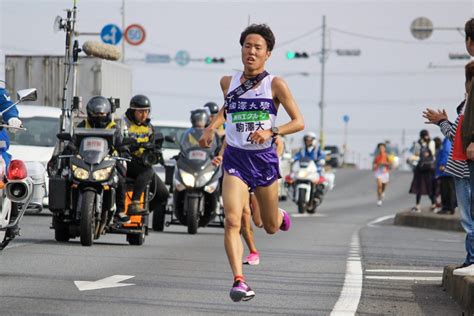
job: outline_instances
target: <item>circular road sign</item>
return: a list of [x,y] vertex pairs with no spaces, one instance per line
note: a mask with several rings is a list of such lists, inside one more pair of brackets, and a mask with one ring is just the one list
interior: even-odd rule
[[423,40],[429,38],[433,32],[433,24],[431,20],[425,17],[417,17],[412,23],[410,29],[411,32],[414,37],[419,40]]
[[350,119],[349,115],[344,115],[343,117],[343,121],[346,123],[348,123]]
[[103,42],[107,44],[116,45],[119,43],[122,38],[122,32],[120,28],[117,25],[113,24],[109,24],[107,25],[106,25],[102,28],[100,36]]
[[145,40],[146,35],[145,30],[141,25],[137,24],[130,24],[126,29],[124,33],[124,37],[127,42],[131,45],[133,45],[137,46],[143,43]]
[[178,65],[183,66],[187,65],[190,61],[191,58],[189,52],[184,50],[181,50],[177,52],[175,56],[175,61]]

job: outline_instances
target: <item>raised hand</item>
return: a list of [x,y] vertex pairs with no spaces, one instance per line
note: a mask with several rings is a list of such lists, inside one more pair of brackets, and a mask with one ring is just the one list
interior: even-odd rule
[[427,123],[426,121],[425,124],[437,124],[441,121],[444,120],[448,120],[448,116],[445,110],[435,110],[428,108],[423,112],[423,118],[427,119]]

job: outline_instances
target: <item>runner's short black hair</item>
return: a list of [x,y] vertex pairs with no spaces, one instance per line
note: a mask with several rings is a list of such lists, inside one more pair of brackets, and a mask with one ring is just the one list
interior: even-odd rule
[[275,37],[272,31],[268,25],[264,24],[253,24],[249,26],[241,33],[240,42],[240,43],[242,47],[244,43],[247,36],[251,34],[257,34],[261,36],[265,39],[267,46],[268,50],[271,51],[273,50],[275,43]]
[[469,38],[473,41],[474,41],[474,18],[469,20],[468,20],[465,25],[465,38],[466,42]]

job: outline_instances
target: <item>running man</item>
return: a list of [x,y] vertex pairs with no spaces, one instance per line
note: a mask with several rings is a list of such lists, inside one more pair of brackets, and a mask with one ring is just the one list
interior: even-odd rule
[[[277,153],[272,144],[276,136],[294,133],[304,129],[304,120],[294,99],[287,85],[282,79],[268,74],[265,70],[265,63],[271,55],[275,42],[275,38],[270,28],[263,24],[258,25],[252,24],[243,31],[240,38],[241,54],[244,70],[232,76],[223,76],[220,83],[226,101],[215,120],[207,127],[200,141],[201,147],[209,146],[216,129],[226,121],[226,140],[228,145],[225,151],[223,161],[224,176],[223,183],[223,199],[225,214],[225,236],[224,241],[226,253],[235,279],[229,295],[234,302],[251,300],[256,293],[249,287],[244,278],[242,265],[243,247],[240,233],[243,210],[249,199],[249,188],[254,192],[260,207],[263,226],[267,233],[273,234],[280,230],[287,231],[291,225],[291,219],[287,212],[278,208],[278,178],[280,177]],[[281,103],[292,121],[280,126],[275,126],[276,114]]]

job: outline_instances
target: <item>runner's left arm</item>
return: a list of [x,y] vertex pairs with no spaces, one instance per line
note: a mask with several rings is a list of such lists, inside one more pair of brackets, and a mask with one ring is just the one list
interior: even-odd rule
[[[274,100],[276,101],[276,104],[281,104],[289,116],[291,120],[287,123],[278,127],[280,135],[285,135],[295,133],[304,129],[304,121],[303,117],[295,100],[288,86],[284,80],[280,78],[276,77],[272,80],[272,88]],[[273,136],[271,130],[266,130],[262,131],[259,131],[252,134],[251,138],[254,142],[258,143],[262,143],[264,142]]]

